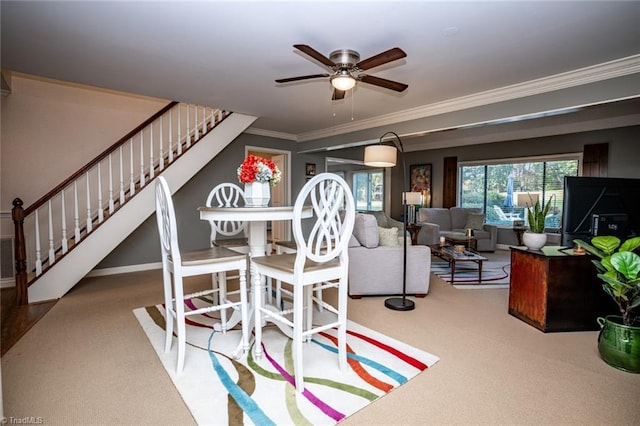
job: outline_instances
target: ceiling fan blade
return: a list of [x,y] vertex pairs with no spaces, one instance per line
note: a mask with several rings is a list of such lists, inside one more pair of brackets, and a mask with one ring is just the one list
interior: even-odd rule
[[367,70],[399,59],[403,58],[407,56],[405,52],[401,48],[396,47],[361,61],[356,64],[356,67],[362,70]]
[[287,78],[281,79],[276,79],[275,82],[278,83],[284,83],[296,81],[303,80],[318,78],[329,77],[329,74],[313,74],[315,75],[310,75],[294,77]]
[[341,90],[337,89],[334,89],[332,100],[339,100],[344,99],[346,91]]
[[328,67],[333,67],[337,65],[334,62],[322,54],[311,47],[307,45],[301,44],[297,44],[293,46],[293,47],[301,51],[311,57],[315,59]]
[[378,86],[399,92],[401,92],[407,89],[408,85],[390,80],[378,77],[367,75],[361,75],[359,78],[362,82]]

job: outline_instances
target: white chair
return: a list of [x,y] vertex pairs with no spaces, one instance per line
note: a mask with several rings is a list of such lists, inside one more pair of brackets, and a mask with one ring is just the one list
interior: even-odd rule
[[[156,186],[156,214],[161,246],[163,271],[163,278],[166,318],[165,353],[171,349],[173,338],[173,328],[175,319],[178,344],[177,373],[181,373],[184,366],[186,339],[185,317],[215,311],[223,312],[229,309],[240,309],[242,318],[242,347],[245,352],[249,349],[247,289],[246,285],[247,255],[222,247],[212,247],[200,250],[182,253],[179,249],[176,220],[171,194],[166,179],[162,176],[158,176]],[[185,312],[185,300],[215,293],[214,289],[184,295],[183,277],[216,273],[231,270],[240,270],[239,286],[240,284],[239,301],[228,301],[225,295],[226,288],[221,288],[220,303]],[[226,324],[222,323],[222,330],[226,333]]]
[[[233,221],[229,220],[219,221],[210,220],[210,243],[212,247],[217,246],[225,247],[241,253],[249,254],[249,250],[247,234],[248,223],[244,221]],[[238,185],[231,183],[222,183],[215,186],[208,195],[205,204],[208,207],[224,207],[229,208],[245,206],[244,191]],[[226,283],[227,279],[237,278],[237,275],[230,276],[226,272],[222,272],[212,276],[214,283],[214,289],[220,287],[220,283]],[[268,293],[271,298],[272,291],[271,286],[269,287]],[[271,246],[267,245],[267,253],[270,254]]]
[[[242,248],[243,253],[248,253],[247,223],[243,221],[218,221],[210,220],[210,240],[211,246],[223,246],[229,248]],[[239,186],[232,183],[223,183],[215,186],[209,193],[205,203],[206,207],[240,207],[244,206],[244,192]],[[243,247],[247,247],[246,251]]]
[[520,215],[516,213],[505,213],[499,206],[495,205],[493,206],[494,210],[498,216],[500,220],[506,221],[510,221],[519,220],[521,219]]
[[[252,278],[255,319],[255,338],[254,351],[257,359],[261,358],[262,325],[265,320],[280,322],[292,328],[293,342],[294,377],[296,389],[301,393],[304,389],[303,362],[303,341],[309,341],[312,334],[338,327],[338,357],[341,370],[345,371],[347,367],[346,341],[348,260],[348,244],[353,229],[355,213],[354,201],[349,187],[343,179],[337,175],[329,173],[322,173],[312,178],[302,189],[296,200],[294,207],[293,231],[296,244],[296,252],[277,255],[251,258],[256,273]],[[265,306],[260,288],[262,275],[292,284],[293,309],[273,311],[281,307]],[[338,287],[337,308],[323,302],[324,308],[336,315],[336,320],[324,325],[315,325],[312,321],[312,309],[304,309],[312,303],[313,292],[319,288]],[[304,205],[311,205],[315,222],[309,223],[308,236],[303,235],[302,213]],[[342,218],[340,209],[345,209]],[[293,320],[288,318],[293,313]]]
[[[247,233],[247,223],[243,221],[233,221],[227,220],[221,221],[209,220],[210,228],[210,235],[209,239],[211,247],[225,247],[245,254],[249,253]],[[208,207],[226,207],[228,208],[244,206],[244,192],[238,185],[231,183],[222,183],[215,186],[208,195],[205,204]],[[228,275],[225,271],[212,275],[213,288],[219,290],[226,287],[227,280],[230,279],[238,278],[238,275]],[[220,291],[213,294],[215,304],[219,303]],[[226,312],[221,312],[223,323],[226,322]]]
[[[286,240],[273,241],[273,246],[275,246],[276,254],[292,253],[296,253],[297,249],[297,245],[295,241]],[[292,296],[292,292],[287,289],[282,288],[282,283],[278,280],[276,283],[276,306],[280,307],[282,303],[282,294],[287,295],[290,297]],[[315,292],[315,296],[314,300],[316,303],[319,311],[322,312],[323,311],[322,294],[322,288],[318,287]],[[269,291],[271,290],[269,287]]]
[[[275,254],[278,255],[289,253],[289,254],[296,253],[297,247],[296,241],[288,240],[276,240],[272,243],[275,250]],[[282,294],[292,297],[293,293],[291,291],[282,288],[282,283],[280,280],[276,280],[276,306],[281,308],[282,302]]]

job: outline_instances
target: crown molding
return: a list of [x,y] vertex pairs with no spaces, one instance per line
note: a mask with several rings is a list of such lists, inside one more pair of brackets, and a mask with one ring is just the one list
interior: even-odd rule
[[290,140],[294,141],[298,141],[298,140],[295,134],[280,132],[273,131],[252,127],[250,127],[243,132],[245,133],[252,134],[262,136]]
[[[315,131],[293,135],[288,134],[272,132],[275,137],[281,137],[302,142],[354,132],[368,129],[457,111],[559,90],[615,78],[637,73],[640,73],[640,54],[631,56],[579,69],[508,86],[418,107],[394,113]],[[268,131],[252,128],[248,132],[267,135]]]

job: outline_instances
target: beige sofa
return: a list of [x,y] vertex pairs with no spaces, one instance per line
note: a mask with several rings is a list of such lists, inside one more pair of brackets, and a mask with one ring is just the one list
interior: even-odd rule
[[447,236],[464,234],[466,228],[472,228],[474,236],[477,241],[477,250],[485,252],[494,252],[496,248],[497,238],[497,226],[484,223],[484,216],[479,208],[473,208],[451,207],[453,208],[421,208],[417,213],[417,224],[421,226],[417,236],[417,243],[423,245],[429,245],[438,244],[440,237]]
[[[353,235],[349,245],[349,295],[353,298],[377,295],[396,295],[402,293],[403,275],[403,256],[404,250],[402,238],[402,230],[403,224],[386,216],[381,212],[369,213],[356,213]],[[429,286],[431,259],[431,252],[428,246],[411,245],[410,236],[408,240],[407,253],[407,283],[406,288],[407,294],[424,297],[429,292]]]

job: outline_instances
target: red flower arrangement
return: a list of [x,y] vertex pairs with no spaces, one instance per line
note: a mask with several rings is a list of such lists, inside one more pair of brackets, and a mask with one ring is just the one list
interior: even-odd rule
[[238,179],[242,183],[250,183],[257,182],[268,183],[272,186],[276,185],[281,179],[281,172],[273,161],[253,155],[248,155],[237,170]]

